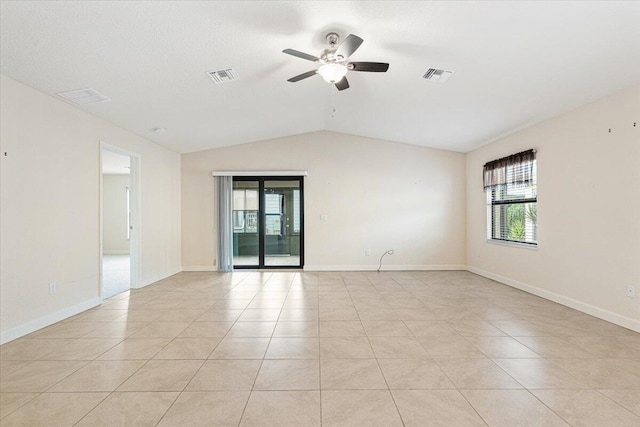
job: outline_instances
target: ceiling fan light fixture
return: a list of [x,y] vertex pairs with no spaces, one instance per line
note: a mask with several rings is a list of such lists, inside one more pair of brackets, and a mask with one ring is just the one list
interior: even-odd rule
[[340,81],[346,75],[347,71],[347,67],[343,65],[334,63],[326,64],[319,67],[317,71],[326,82],[331,83],[335,83]]
[[351,33],[336,47],[339,38],[336,33],[328,33],[327,38],[331,48],[323,50],[319,57],[292,49],[284,49],[283,53],[302,59],[316,63],[319,67],[287,79],[288,82],[294,83],[311,77],[318,74],[328,83],[336,86],[337,90],[342,91],[349,88],[349,83],[346,76],[348,70],[356,72],[372,72],[379,73],[386,72],[389,67],[389,63],[375,62],[349,62],[349,58],[359,47],[363,43],[363,39]]

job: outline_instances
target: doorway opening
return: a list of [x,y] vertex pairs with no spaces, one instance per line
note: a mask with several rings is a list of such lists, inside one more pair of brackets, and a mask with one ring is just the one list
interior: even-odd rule
[[302,268],[304,264],[304,223],[303,200],[303,176],[267,177],[246,177],[233,177],[233,265],[235,269]]
[[138,286],[138,228],[137,224],[139,201],[139,156],[101,142],[101,199],[100,220],[101,224],[100,255],[100,294],[102,299],[109,298],[127,291]]

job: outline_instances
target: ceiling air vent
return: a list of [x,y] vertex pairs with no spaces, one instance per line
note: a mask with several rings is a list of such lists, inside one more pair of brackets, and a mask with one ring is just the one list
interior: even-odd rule
[[88,104],[106,102],[111,101],[111,99],[103,95],[95,90],[91,88],[87,88],[83,89],[69,91],[56,93],[57,95],[75,104],[80,105],[84,105]]
[[206,74],[212,79],[215,84],[219,84],[224,83],[238,79],[238,76],[235,70],[231,68],[217,71],[207,71]]
[[450,79],[456,71],[440,69],[430,68],[423,76],[424,79],[440,83],[444,83]]

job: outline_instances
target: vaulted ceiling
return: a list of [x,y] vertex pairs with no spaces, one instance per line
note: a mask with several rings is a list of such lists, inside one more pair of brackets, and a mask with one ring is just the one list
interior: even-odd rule
[[[181,153],[321,130],[327,130],[464,152],[526,126],[561,113],[640,81],[640,2],[390,2],[345,1],[243,2],[105,1],[101,2],[1,1],[1,73],[49,94],[90,87],[109,97],[112,101],[78,107]],[[287,78],[316,68],[316,64],[281,53],[285,47],[317,55],[327,46],[324,37],[330,31],[361,36],[365,41],[351,60],[389,62],[388,73],[347,73],[351,88],[338,92],[318,76],[289,84]],[[204,71],[234,68],[240,79],[216,86]],[[455,70],[454,76],[444,85],[421,78],[429,67]],[[155,128],[167,128],[163,133],[149,131]]]

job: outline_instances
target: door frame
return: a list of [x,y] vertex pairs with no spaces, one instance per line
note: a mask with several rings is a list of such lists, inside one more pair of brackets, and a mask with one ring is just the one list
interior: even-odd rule
[[[304,266],[304,237],[305,233],[304,220],[304,179],[305,175],[302,174],[298,175],[258,175],[254,176],[246,175],[236,175],[232,176],[232,181],[258,181],[258,202],[259,206],[258,211],[258,253],[258,265],[248,266],[233,266],[233,270],[256,269],[276,270],[283,269],[302,269]],[[265,266],[265,236],[264,232],[266,219],[264,209],[265,198],[264,197],[264,181],[298,181],[300,192],[300,247],[299,264],[295,266]]]
[[100,140],[99,147],[99,249],[99,296],[102,304],[104,294],[103,281],[103,239],[104,241],[103,228],[104,214],[103,210],[104,204],[102,163],[103,165],[103,150],[130,157],[130,181],[129,185],[131,218],[130,225],[130,289],[137,289],[141,287],[141,235],[141,155]]

